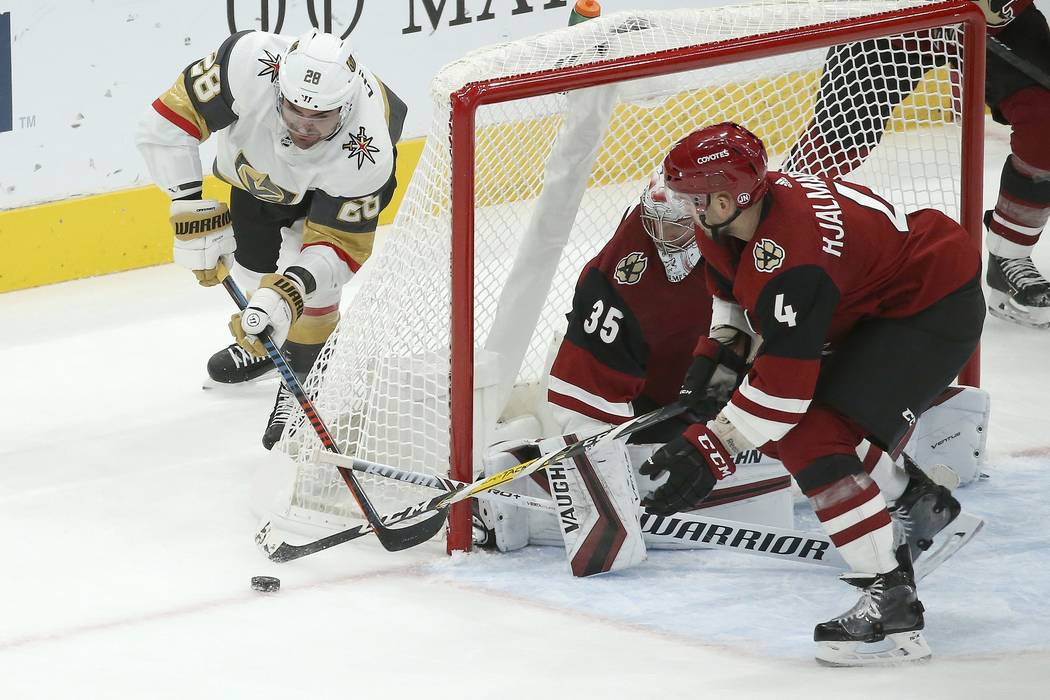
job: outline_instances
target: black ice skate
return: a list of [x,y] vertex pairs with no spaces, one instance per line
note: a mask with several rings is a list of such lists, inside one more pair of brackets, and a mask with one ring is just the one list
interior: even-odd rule
[[1043,277],[1028,256],[1020,258],[1003,258],[989,254],[986,278],[989,287],[988,308],[990,313],[999,318],[1035,328],[1050,328],[1050,281]]
[[814,640],[817,644],[816,660],[824,664],[836,666],[859,666],[892,664],[922,660],[932,654],[921,632],[924,627],[923,606],[918,599],[912,572],[902,547],[898,552],[899,567],[891,572],[876,575],[855,573],[843,574],[842,579],[862,590],[862,597],[850,610],[838,617],[817,625],[814,631]]
[[281,437],[294,408],[298,403],[293,393],[286,388],[282,382],[279,387],[274,406],[269,417],[266,429],[262,438],[262,444],[266,450],[271,450]]
[[276,374],[276,370],[270,358],[259,358],[244,350],[240,345],[234,343],[214,354],[207,363],[207,369],[209,381],[205,383],[204,388],[212,388],[218,385],[238,385],[262,380]]
[[961,506],[948,489],[935,483],[907,454],[903,454],[905,469],[909,477],[909,482],[903,493],[896,501],[890,511],[898,532],[898,544],[907,544],[912,561],[916,560],[932,546],[934,537],[958,517],[961,511]]

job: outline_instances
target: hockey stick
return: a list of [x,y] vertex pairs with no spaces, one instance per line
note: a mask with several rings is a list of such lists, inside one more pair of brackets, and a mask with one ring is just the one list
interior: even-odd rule
[[1019,55],[995,37],[987,36],[987,47],[988,51],[1026,76],[1045,89],[1050,90],[1050,76],[1032,63]]
[[[605,444],[647,428],[683,413],[687,407],[681,403],[676,402],[650,412],[625,423],[574,443],[549,455],[522,463],[472,483],[454,487],[451,491],[382,518],[382,526],[389,525],[436,511],[442,519],[446,516],[451,505],[488,491],[512,480],[526,476],[578,454],[599,443]],[[300,558],[357,538],[368,532],[373,526],[370,521],[369,525],[354,527],[302,545],[292,545],[282,541],[278,544],[271,542],[269,536],[272,531],[268,522],[256,536],[256,542],[267,554],[272,561],[282,562]],[[340,474],[352,474],[352,470],[339,465]]]
[[[463,486],[469,486],[469,483],[438,476],[403,470],[394,467],[336,453],[327,453],[315,448],[312,461],[333,466],[346,466],[360,472],[448,492]],[[516,506],[546,512],[556,512],[553,502],[549,500],[503,490],[495,487],[482,494],[477,494],[476,498],[490,498],[503,501]]]
[[[843,569],[846,565],[826,534],[718,518],[696,511],[667,516],[658,516],[639,509],[643,532],[648,535],[647,545],[659,549],[717,549]],[[971,540],[983,528],[984,521],[979,517],[962,512],[936,538],[933,546],[915,562],[915,577],[918,582],[938,568]],[[361,472],[422,486],[449,491],[466,484],[448,478],[408,471],[385,465],[336,453],[325,453],[317,449],[314,454],[313,461],[335,466],[344,465]],[[489,497],[528,509],[556,513],[557,509],[553,501],[497,489],[491,489],[477,498]]]
[[[397,551],[415,546],[430,539],[444,527],[446,513],[438,513],[429,518],[402,528],[392,529],[387,526],[370,501],[351,470],[340,466],[339,472],[352,494],[370,527],[386,550]],[[272,341],[268,332],[263,331],[258,336],[281,375],[287,388],[293,393],[325,448],[333,452],[339,452],[335,442],[280,350]],[[247,306],[248,300],[220,261],[219,273],[222,278],[222,283],[242,312]]]
[[[696,512],[691,512],[669,516],[658,516],[639,508],[642,529],[660,549],[718,549],[845,569],[845,564],[826,535],[818,533],[717,518]],[[410,471],[334,453],[323,453],[319,450],[314,453],[314,461],[333,466],[347,466],[357,471],[408,483],[448,491],[468,484],[454,480]],[[559,511],[553,501],[495,489],[491,489],[477,498],[490,496],[513,505],[555,514]]]

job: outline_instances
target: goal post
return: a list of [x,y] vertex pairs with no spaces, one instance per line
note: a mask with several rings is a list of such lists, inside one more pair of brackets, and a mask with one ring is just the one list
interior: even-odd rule
[[[970,0],[804,0],[673,11],[623,12],[526,39],[474,51],[439,71],[434,80],[431,132],[395,222],[355,282],[359,288],[305,385],[343,452],[403,469],[441,473],[466,482],[476,477],[484,450],[500,439],[556,434],[546,402],[546,375],[581,268],[611,235],[625,208],[637,202],[642,186],[673,143],[696,128],[726,119],[741,122],[766,141],[773,169],[787,158],[820,175],[829,162],[908,208],[936,207],[957,219],[980,241],[983,125],[984,18]],[[309,461],[316,438],[297,413],[279,444],[289,470],[278,491],[256,507],[289,526],[345,527],[357,514],[337,474]],[[430,495],[417,487],[367,480],[365,490],[390,511]],[[466,502],[452,511],[447,544],[449,551],[470,549],[471,515]],[[840,71],[847,87],[838,95],[830,71]],[[976,361],[961,380],[976,383]],[[834,129],[814,120],[818,111]]]

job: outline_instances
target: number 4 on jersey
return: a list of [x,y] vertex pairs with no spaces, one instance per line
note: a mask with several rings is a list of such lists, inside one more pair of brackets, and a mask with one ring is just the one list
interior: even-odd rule
[[784,293],[776,294],[774,305],[774,316],[776,320],[790,327],[796,327],[796,314],[791,305],[785,304]]

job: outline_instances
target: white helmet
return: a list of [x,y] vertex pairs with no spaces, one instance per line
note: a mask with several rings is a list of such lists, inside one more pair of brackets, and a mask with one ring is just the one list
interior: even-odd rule
[[641,215],[643,226],[646,232],[654,241],[661,254],[670,255],[685,250],[695,243],[694,228],[691,212],[687,210],[680,198],[674,196],[666,188],[662,166],[653,173],[641,197]]
[[327,138],[338,132],[346,122],[353,104],[361,91],[363,82],[358,72],[358,65],[350,50],[349,41],[312,29],[290,45],[279,71],[277,83],[278,112],[282,111],[281,97],[302,110],[321,111],[339,110],[334,129],[323,137]]

